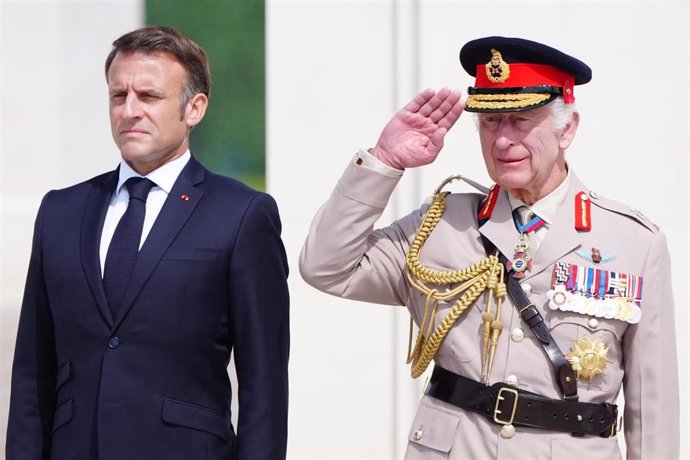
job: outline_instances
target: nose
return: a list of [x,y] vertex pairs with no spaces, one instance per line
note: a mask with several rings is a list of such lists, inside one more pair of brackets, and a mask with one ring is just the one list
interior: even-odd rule
[[124,117],[129,118],[140,118],[142,115],[142,106],[141,102],[137,96],[135,92],[130,92],[127,96],[124,103],[122,112]]
[[514,145],[514,127],[512,122],[507,118],[501,120],[497,129],[497,136],[495,142],[495,147],[501,150],[506,150]]

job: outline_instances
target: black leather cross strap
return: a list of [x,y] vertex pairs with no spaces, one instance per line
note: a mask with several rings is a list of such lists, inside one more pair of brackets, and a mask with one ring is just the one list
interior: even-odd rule
[[[507,257],[498,251],[494,244],[483,235],[480,235],[487,255],[498,252],[500,262],[506,270],[506,287],[509,295],[522,318],[534,333],[549,359],[554,370],[556,380],[565,400],[578,401],[576,375],[568,361],[551,335],[549,330],[536,306],[530,302],[519,283],[507,269]],[[487,219],[480,219],[478,223],[480,228]]]
[[551,430],[579,435],[595,435],[606,438],[616,435],[617,406],[609,403],[588,403],[550,398],[513,387],[501,382],[488,386],[482,383],[453,373],[436,365],[432,374],[426,394],[461,408],[481,414],[495,424],[521,426]]
[[[532,304],[524,292],[518,281],[509,273],[506,278],[506,286],[508,293],[519,312],[524,322],[529,325],[551,362],[560,389],[565,399],[578,401],[576,375],[570,363],[564,355],[553,338],[540,313],[534,304]],[[498,260],[506,267],[506,257],[501,253]]]

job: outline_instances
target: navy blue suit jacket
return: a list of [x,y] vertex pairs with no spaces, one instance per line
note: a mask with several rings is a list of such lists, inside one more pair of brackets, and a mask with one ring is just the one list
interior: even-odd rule
[[[105,215],[118,178],[117,170],[63,190],[53,191],[45,195],[36,220],[33,247],[21,313],[13,369],[6,459],[106,460],[285,459],[287,436],[289,325],[286,254],[280,237],[281,226],[276,204],[269,195],[250,189],[237,181],[210,173],[192,157],[177,179],[138,256],[119,317],[112,317],[103,289],[99,259],[100,237]],[[233,349],[238,379],[239,420],[236,434],[230,422],[231,387],[226,369]]]

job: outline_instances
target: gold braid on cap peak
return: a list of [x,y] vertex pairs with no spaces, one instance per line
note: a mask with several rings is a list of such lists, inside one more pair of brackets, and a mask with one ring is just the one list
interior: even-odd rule
[[467,97],[466,104],[467,107],[475,109],[498,109],[521,108],[538,104],[549,99],[551,95],[547,93],[526,93],[522,94],[474,94]]
[[[454,178],[449,178],[436,190],[431,204],[424,217],[406,257],[406,276],[412,287],[426,296],[425,308],[414,348],[412,350],[413,321],[411,317],[409,331],[407,364],[411,364],[411,376],[416,379],[426,370],[449,331],[460,316],[484,291],[489,290],[486,307],[482,316],[484,324],[482,350],[482,380],[488,381],[499,336],[503,326],[500,320],[502,304],[506,294],[503,266],[496,255],[491,255],[466,268],[447,271],[438,271],[424,266],[419,258],[422,247],[440,220],[446,207],[446,197],[451,192],[443,192],[442,188]],[[454,304],[445,317],[432,332],[439,301],[447,302],[454,299]],[[497,304],[495,314],[493,310],[494,296]]]

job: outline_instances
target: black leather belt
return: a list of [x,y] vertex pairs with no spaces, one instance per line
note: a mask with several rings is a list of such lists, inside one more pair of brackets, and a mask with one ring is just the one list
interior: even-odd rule
[[436,365],[432,374],[426,394],[461,408],[481,414],[495,424],[522,426],[572,433],[576,435],[596,435],[606,438],[616,435],[617,406],[609,403],[589,403],[555,399],[547,397],[513,387],[501,382],[488,386],[484,384],[453,373]]

